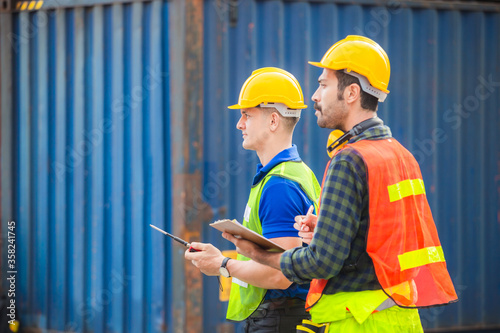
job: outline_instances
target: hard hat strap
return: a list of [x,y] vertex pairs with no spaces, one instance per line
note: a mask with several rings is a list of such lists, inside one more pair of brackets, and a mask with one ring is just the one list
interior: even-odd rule
[[360,82],[362,90],[371,95],[377,98],[379,102],[384,102],[388,94],[384,92],[376,88],[375,88],[371,85],[366,77],[355,72],[344,69],[344,73],[358,78]]
[[258,106],[268,108],[273,108],[277,109],[280,114],[284,117],[300,117],[301,113],[301,109],[292,109],[288,108],[285,104],[281,103],[274,103],[269,102],[265,103],[262,103]]

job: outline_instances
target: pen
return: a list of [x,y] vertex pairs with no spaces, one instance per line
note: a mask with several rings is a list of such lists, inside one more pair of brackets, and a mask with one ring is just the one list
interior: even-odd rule
[[307,217],[311,215],[312,214],[314,210],[314,206],[312,205],[311,205],[308,210],[307,214],[306,215]]
[[187,247],[188,247],[190,252],[199,252],[199,250],[197,250],[191,247],[190,243],[189,243],[184,240],[169,233],[151,224],[150,225],[151,227],[155,229],[168,236],[174,240],[182,244]]
[[[310,215],[311,216],[314,209],[314,205],[311,205],[308,210],[306,216],[303,220],[307,219]],[[301,230],[304,230],[305,225],[301,225]]]

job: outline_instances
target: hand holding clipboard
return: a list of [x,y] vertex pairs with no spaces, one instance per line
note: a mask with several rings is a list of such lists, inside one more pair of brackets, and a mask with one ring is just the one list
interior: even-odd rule
[[270,252],[283,252],[286,250],[279,245],[267,239],[255,232],[249,229],[241,224],[235,220],[224,219],[213,222],[210,226],[222,232],[226,232],[233,235],[238,238],[242,238],[257,244],[264,249]]

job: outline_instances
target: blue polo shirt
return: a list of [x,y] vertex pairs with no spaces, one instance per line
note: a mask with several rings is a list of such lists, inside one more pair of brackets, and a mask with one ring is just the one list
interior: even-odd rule
[[[267,238],[290,237],[298,237],[298,231],[293,227],[295,215],[306,215],[309,208],[313,203],[308,197],[297,182],[277,176],[272,176],[263,187],[259,207],[259,217],[262,224],[263,236]],[[253,186],[265,177],[269,171],[279,164],[288,161],[301,161],[296,144],[291,147],[282,151],[273,158],[269,163],[264,166],[259,163],[257,166],[257,172],[253,180]],[[293,283],[287,290],[268,290],[264,299],[270,299],[286,297],[297,297],[305,299],[309,288],[309,284],[299,285]]]

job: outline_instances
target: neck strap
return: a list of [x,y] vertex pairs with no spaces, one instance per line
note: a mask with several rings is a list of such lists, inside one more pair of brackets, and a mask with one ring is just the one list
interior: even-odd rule
[[356,125],[350,130],[344,134],[331,144],[327,148],[328,152],[332,153],[331,152],[341,145],[346,142],[353,137],[358,135],[370,128],[384,124],[382,120],[378,117],[374,117],[366,120]]

